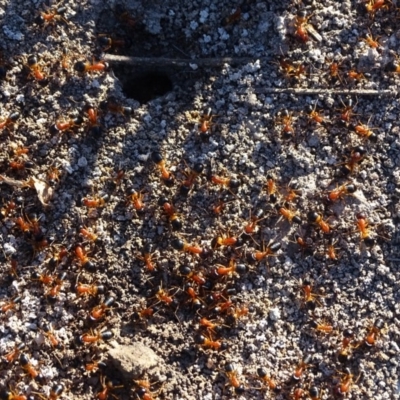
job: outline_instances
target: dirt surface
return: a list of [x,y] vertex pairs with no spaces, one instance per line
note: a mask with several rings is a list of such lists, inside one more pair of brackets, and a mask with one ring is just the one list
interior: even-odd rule
[[[0,0],[1,29],[0,112],[1,267],[0,306],[1,399],[71,399],[114,398],[125,399],[336,399],[398,399],[400,391],[399,369],[400,155],[398,90],[400,81],[400,12],[395,1],[217,1],[64,1],[54,6],[33,0]],[[102,64],[107,53],[139,57],[183,59],[185,65],[131,66]],[[205,67],[202,59],[236,58],[228,65]]]

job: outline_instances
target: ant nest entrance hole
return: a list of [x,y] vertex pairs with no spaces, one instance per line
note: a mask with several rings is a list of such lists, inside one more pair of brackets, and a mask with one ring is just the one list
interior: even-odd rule
[[142,104],[148,103],[150,101],[163,96],[173,90],[174,86],[172,81],[167,73],[156,69],[148,70],[138,70],[125,66],[117,65],[112,67],[115,75],[121,82],[123,92],[127,98],[131,98],[136,100]]

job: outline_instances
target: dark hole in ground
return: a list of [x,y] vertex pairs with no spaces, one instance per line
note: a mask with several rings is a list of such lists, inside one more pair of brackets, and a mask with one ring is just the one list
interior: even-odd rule
[[169,92],[174,88],[171,79],[164,73],[156,71],[136,73],[129,71],[125,68],[114,68],[114,72],[118,79],[121,81],[124,94],[127,98],[131,98],[136,100],[143,104],[162,96]]

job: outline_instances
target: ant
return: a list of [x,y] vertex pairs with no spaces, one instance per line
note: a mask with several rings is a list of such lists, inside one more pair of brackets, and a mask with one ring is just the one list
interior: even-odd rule
[[331,229],[329,225],[326,221],[323,220],[322,216],[315,211],[311,211],[307,213],[307,218],[310,223],[317,224],[323,232],[323,233],[328,234],[331,232]]
[[219,323],[214,322],[204,317],[202,317],[199,321],[200,326],[205,329],[210,333],[219,333],[222,329],[223,326],[227,326]]
[[15,202],[12,199],[5,204],[3,208],[0,209],[0,220],[5,219],[3,218],[9,217],[13,214],[17,206]]
[[236,262],[232,259],[231,259],[227,267],[223,266],[224,265],[217,264],[217,266],[212,273],[213,275],[214,276],[218,278],[222,276],[241,275],[245,274],[247,272],[247,268],[245,264],[236,264]]
[[386,71],[396,73],[400,74],[400,65],[398,65],[395,61],[391,61],[385,66],[385,70],[388,70]]
[[357,70],[350,70],[347,75],[348,75],[349,79],[353,80],[351,81],[355,81],[359,82],[363,80],[366,80],[366,78],[364,74],[356,71]]
[[[24,395],[19,394],[18,395],[16,391],[10,389],[10,390],[5,389],[0,391],[0,399],[5,400],[28,400],[28,397]],[[29,396],[29,399],[33,398],[31,397],[33,396]]]
[[56,21],[64,21],[68,26],[68,22],[63,15],[66,11],[66,7],[61,7],[57,9],[50,11],[46,13],[42,12],[34,19],[34,23],[39,26],[43,27],[46,24],[53,24],[55,20]]
[[172,174],[172,173],[167,170],[165,161],[162,156],[160,152],[154,151],[151,155],[152,160],[157,166],[160,170],[162,179],[166,186],[170,187],[173,186],[174,182],[174,178]]
[[276,183],[276,182],[272,175],[268,174],[267,176],[267,180],[266,185],[267,193],[269,196],[269,200],[271,203],[275,203],[277,200],[278,193],[278,189]]
[[336,261],[338,260],[338,256],[336,252],[336,248],[335,247],[336,241],[330,241],[329,245],[328,246],[328,250],[327,248],[326,254],[330,260]]
[[340,396],[344,396],[349,393],[353,385],[357,382],[359,378],[355,381],[354,380],[354,375],[352,374],[351,373],[349,368],[346,368],[344,373],[341,373],[342,376],[339,383],[338,384],[334,389],[334,393],[335,393]]
[[203,276],[201,272],[196,272],[194,271],[189,267],[185,265],[181,265],[179,269],[180,274],[184,276],[185,278],[194,282],[198,285],[200,286],[205,285],[207,281],[205,277]]
[[3,119],[0,123],[0,129],[8,128],[12,126],[17,122],[20,117],[20,113],[18,112],[12,112],[14,113],[10,113],[7,118]]
[[373,39],[373,37],[370,31],[369,30],[369,34],[366,35],[366,38],[361,39],[363,42],[367,44],[370,48],[377,49],[381,46],[378,40],[379,40],[380,36],[376,37],[376,39]]
[[342,63],[337,62],[329,60],[326,60],[326,62],[332,61],[329,64],[329,71],[330,79],[333,81],[339,80],[339,81],[342,85],[342,80],[339,71],[340,67]]
[[79,126],[83,123],[83,121],[82,117],[78,116],[78,117],[67,119],[69,120],[59,121],[55,123],[56,124],[51,125],[49,130],[51,134],[55,135],[61,132],[65,132],[73,129]]
[[310,354],[307,354],[299,363],[296,367],[295,370],[292,375],[292,379],[297,382],[300,380],[305,370],[306,369],[312,366],[310,364],[312,358]]
[[131,107],[127,107],[120,104],[117,99],[113,96],[111,96],[106,100],[101,102],[99,107],[103,110],[107,110],[113,113],[119,114],[125,117],[129,117],[132,115],[133,111]]
[[105,207],[107,200],[108,202],[109,197],[108,195],[104,195],[100,197],[99,196],[92,198],[88,198],[84,197],[82,201],[85,206],[89,208],[100,208]]
[[211,247],[214,249],[224,246],[239,246],[243,243],[240,237],[222,236],[223,235],[215,237],[214,237],[211,242]]
[[8,353],[3,356],[2,357],[7,364],[11,364],[12,363],[17,359],[20,354],[21,350],[25,349],[26,345],[25,343],[21,343],[18,345],[14,344],[14,349]]
[[343,338],[342,340],[340,349],[338,353],[338,360],[340,363],[344,363],[348,361],[350,349],[355,346],[350,345],[354,338],[355,335],[353,330],[349,329],[345,329],[343,332]]
[[293,78],[298,79],[303,75],[305,75],[306,69],[305,65],[299,64],[301,65],[296,65],[287,60],[283,59],[282,57],[279,61],[279,65],[280,67],[283,71],[285,78]]
[[100,294],[104,294],[105,290],[105,289],[104,285],[86,284],[78,283],[75,287],[75,289],[76,293],[80,296],[84,296],[89,295],[94,297]]
[[58,339],[57,339],[51,326],[52,325],[45,324],[42,326],[42,330],[45,336],[49,339],[50,343],[53,348],[58,347],[59,343]]
[[320,112],[316,111],[317,103],[317,101],[314,106],[313,108],[310,104],[306,109],[307,113],[308,113],[309,119],[319,125],[324,125],[326,122],[325,118],[322,116]]
[[277,394],[281,392],[282,390],[282,386],[278,384],[272,379],[268,376],[267,371],[264,367],[261,367],[257,368],[257,376],[263,383],[267,385],[268,388],[272,391]]
[[115,301],[113,297],[108,297],[104,302],[99,305],[95,306],[89,313],[89,317],[91,321],[98,321],[103,318],[104,318],[106,312],[114,302]]
[[184,287],[185,293],[189,295],[191,304],[195,310],[199,310],[203,308],[202,300],[198,297],[198,293],[195,290],[190,282],[187,282]]
[[88,131],[94,136],[100,136],[101,132],[102,132],[102,128],[99,122],[99,114],[97,109],[91,104],[86,104],[84,108],[84,111],[87,115],[89,124],[89,128]]
[[78,343],[83,344],[91,344],[96,343],[100,341],[106,341],[111,339],[114,337],[114,333],[111,331],[105,331],[101,332],[97,331],[90,331],[90,332],[83,334],[78,337]]
[[283,109],[285,110],[282,110],[278,118],[278,122],[283,126],[282,129],[282,133],[285,139],[286,138],[293,136],[294,132],[293,121],[293,115],[287,109]]
[[53,187],[60,181],[60,177],[61,173],[59,169],[58,168],[53,166],[54,167],[50,167],[46,174],[46,178],[49,185]]
[[187,179],[183,181],[180,187],[180,194],[184,196],[188,195],[196,179],[202,172],[205,166],[201,163],[196,163],[191,170],[189,174],[184,173],[187,177]]
[[101,61],[91,63],[86,61],[79,61],[74,64],[74,70],[79,73],[96,72],[102,72],[106,71],[110,68],[109,67],[108,63]]
[[353,103],[352,99],[349,99],[347,103],[341,111],[340,118],[340,120],[344,123],[348,124],[349,123],[351,118],[353,115]]
[[182,229],[182,222],[175,210],[175,209],[171,203],[169,202],[167,198],[163,197],[161,197],[158,202],[158,204],[162,207],[163,207],[164,212],[167,214],[169,222],[170,222],[173,229],[173,230],[177,231]]
[[98,245],[102,243],[102,239],[96,234],[87,229],[87,228],[84,227],[79,230],[80,235],[97,245]]
[[205,255],[206,251],[202,248],[194,245],[190,245],[178,238],[174,238],[171,242],[172,247],[177,250],[200,255]]
[[38,372],[32,364],[29,359],[26,355],[22,353],[20,356],[19,361],[22,368],[32,379],[39,381],[43,380],[43,376]]
[[247,258],[248,262],[259,262],[263,260],[265,258],[271,256],[275,256],[276,252],[281,248],[281,243],[277,242],[271,242],[265,249],[264,247],[262,251],[256,251],[252,253],[248,253]]
[[347,174],[352,173],[356,170],[359,164],[364,158],[366,154],[366,149],[362,146],[357,146],[351,150],[350,157],[341,165],[344,165],[344,168],[343,172]]
[[128,202],[131,203],[138,214],[143,214],[145,211],[145,207],[143,201],[144,196],[142,192],[138,192],[134,190],[136,189],[131,188],[127,190],[128,198]]
[[279,214],[285,218],[289,223],[292,223],[301,224],[302,222],[301,218],[294,212],[278,204],[275,207]]
[[29,56],[27,61],[27,65],[30,71],[30,73],[39,84],[43,86],[46,86],[49,82],[42,70],[35,55],[30,55],[32,56]]
[[317,299],[318,295],[312,292],[312,290],[311,281],[307,279],[304,279],[303,284],[301,288],[303,292],[303,300],[304,304],[308,310],[314,311],[316,308],[317,304],[320,304],[318,300]]
[[352,183],[348,183],[342,185],[331,191],[327,194],[326,198],[328,202],[334,202],[340,199],[342,199],[346,195],[350,195],[355,193],[357,189],[356,185]]
[[211,175],[210,180],[213,184],[217,185],[224,186],[232,190],[235,189],[239,188],[240,184],[241,184],[239,180],[232,178],[227,178],[215,175]]
[[260,208],[253,214],[250,213],[250,219],[244,227],[244,232],[246,235],[250,235],[254,234],[257,230],[257,225],[263,218],[264,211]]
[[360,233],[360,237],[363,242],[368,246],[373,246],[375,242],[375,241],[370,235],[370,231],[368,222],[366,217],[364,213],[359,213],[356,215],[357,223],[357,227]]
[[372,327],[369,330],[364,340],[365,345],[369,347],[375,346],[376,340],[382,332],[383,329],[385,324],[384,323],[383,319],[379,318],[374,322],[374,323]]
[[98,43],[101,49],[101,51],[105,52],[111,49],[122,48],[128,47],[128,42],[124,39],[120,38],[116,38],[114,35],[108,36],[104,34],[100,34],[99,36],[98,34]]
[[371,17],[374,17],[376,12],[380,9],[389,9],[389,6],[386,2],[385,4],[385,0],[369,0],[365,6],[366,7],[366,11],[370,14]]
[[92,372],[94,372],[99,369],[100,370],[105,370],[107,366],[108,365],[104,362],[102,361],[93,361],[92,359],[93,362],[85,364],[85,371]]
[[333,332],[334,331],[334,327],[325,323],[318,322],[314,320],[311,320],[310,323],[311,328],[319,332],[326,333],[324,334],[329,334]]
[[238,376],[238,374],[234,367],[232,363],[226,363],[224,369],[225,374],[228,380],[230,385],[234,388],[234,392],[239,395],[244,393],[245,389],[244,385],[240,383]]
[[147,243],[144,247],[141,253],[141,255],[137,256],[138,259],[143,261],[145,264],[147,271],[152,272],[156,270],[156,267],[153,262],[153,258],[152,256],[154,253],[153,249],[153,245],[151,243]]
[[216,341],[212,340],[201,334],[196,334],[194,338],[195,343],[198,345],[215,350],[224,350],[227,348],[226,343],[219,340]]
[[109,380],[108,380],[103,376],[100,377],[100,382],[102,389],[101,391],[97,393],[97,398],[100,400],[106,400],[108,397],[110,395],[116,399],[118,398],[111,393],[114,389],[116,389],[124,387],[123,385],[115,385],[113,381]]
[[9,311],[17,309],[16,308],[18,303],[19,304],[21,302],[22,298],[19,296],[18,296],[13,299],[4,303],[0,306],[0,311],[5,314],[6,313]]
[[158,303],[163,303],[169,306],[172,306],[176,304],[176,300],[173,297],[173,295],[169,295],[165,290],[160,287],[157,292],[155,296],[158,301]]
[[60,272],[54,280],[53,282],[54,284],[50,289],[46,291],[45,295],[49,301],[54,302],[56,301],[59,294],[64,284],[64,282],[67,276],[67,272]]
[[353,129],[355,133],[362,137],[362,138],[370,140],[372,143],[376,143],[378,140],[378,135],[374,133],[372,129],[371,129],[366,125],[359,123],[358,125],[352,126]]
[[75,253],[76,258],[78,259],[82,268],[91,269],[95,268],[94,267],[94,264],[91,262],[84,249],[80,246],[76,246],[74,251]]

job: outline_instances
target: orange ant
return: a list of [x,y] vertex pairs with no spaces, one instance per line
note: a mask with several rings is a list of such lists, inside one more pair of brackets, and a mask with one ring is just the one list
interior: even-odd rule
[[103,302],[99,305],[96,306],[90,311],[89,316],[91,321],[98,321],[103,318],[105,317],[106,312],[114,302],[115,301],[113,297],[109,297]]
[[53,166],[54,167],[50,167],[46,174],[47,181],[50,186],[55,186],[58,181],[59,183],[61,173],[59,169],[58,168]]
[[247,268],[245,264],[236,264],[236,263],[233,258],[232,260],[231,258],[227,267],[223,266],[224,265],[217,264],[217,268],[213,271],[213,276],[217,277],[225,276],[238,275],[242,275],[247,272]]
[[240,246],[242,242],[242,241],[240,237],[231,236],[227,236],[219,235],[221,236],[214,237],[211,242],[211,247],[214,249],[224,246]]
[[334,327],[325,323],[318,322],[314,320],[311,320],[310,323],[311,328],[319,332],[320,332],[327,334],[331,334],[333,331],[334,333]]
[[157,292],[155,296],[159,303],[163,303],[169,306],[171,306],[175,304],[176,302],[172,295],[169,295],[165,290],[160,287]]
[[360,73],[355,70],[350,70],[347,75],[348,75],[349,79],[359,82],[363,80],[366,80],[366,78],[363,73]]
[[94,72],[102,72],[107,71],[109,67],[108,63],[101,61],[91,63],[89,62],[79,61],[74,64],[74,70],[79,73]]
[[54,21],[64,21],[68,26],[68,22],[63,15],[66,11],[66,7],[61,7],[53,11],[46,12],[42,12],[34,19],[34,23],[42,27],[46,24],[54,23]]
[[200,247],[194,245],[190,245],[186,243],[182,240],[178,238],[174,238],[171,242],[172,247],[177,250],[180,251],[188,252],[193,254],[202,255],[204,256],[206,254],[204,249]]
[[366,38],[360,39],[367,44],[370,48],[377,49],[381,46],[378,40],[381,37],[379,36],[375,38],[377,39],[374,39],[370,31],[369,34],[366,35]]
[[81,267],[91,269],[95,266],[94,265],[90,260],[85,251],[81,246],[76,246],[74,251],[75,253],[76,258],[78,259]]
[[368,347],[372,347],[376,344],[376,340],[382,332],[382,330],[384,327],[384,323],[383,319],[379,318],[378,318],[374,323],[372,327],[369,330],[364,340],[364,342]]
[[0,311],[5,314],[6,313],[9,311],[17,309],[16,308],[18,303],[19,304],[21,302],[22,298],[18,296],[19,297],[16,297],[12,300],[8,301],[4,303],[0,306]]
[[29,359],[26,355],[22,353],[19,360],[20,364],[22,368],[32,379],[39,380],[43,379],[42,375],[38,372],[32,364]]
[[136,191],[132,188],[131,188],[127,191],[128,197],[128,202],[132,204],[137,213],[140,214],[144,212],[145,211],[145,207],[143,201],[144,196],[142,192],[138,192]]
[[244,393],[245,392],[245,388],[244,386],[239,380],[237,371],[234,368],[233,364],[229,363],[226,363],[224,368],[225,374],[230,384],[234,389],[235,394],[239,395]]
[[266,185],[267,193],[269,196],[269,201],[273,203],[277,202],[278,190],[276,183],[276,182],[272,175],[268,174],[267,176],[267,180]]
[[89,295],[94,297],[100,294],[104,294],[105,289],[103,285],[98,285],[90,284],[92,285],[79,283],[75,286],[75,289],[76,293],[80,296],[84,296]]
[[[0,392],[0,397],[1,399],[10,400],[27,400],[28,398],[27,396],[20,394],[16,394],[19,393],[13,390],[12,390],[5,389]],[[28,397],[31,398],[31,396]]]
[[48,84],[48,80],[42,70],[39,64],[38,63],[37,57],[33,55],[32,55],[28,57],[27,64],[30,71],[30,75],[32,75],[36,81],[37,81],[43,86],[47,85]]
[[257,229],[257,224],[264,218],[262,218],[264,211],[260,208],[256,210],[256,212],[252,215],[250,212],[250,219],[246,224],[244,227],[244,232],[246,235],[250,235],[255,233]]
[[350,195],[355,193],[357,189],[357,187],[355,184],[351,183],[352,184],[344,184],[331,191],[327,194],[326,199],[330,202],[334,202],[340,199],[342,199],[346,195]]
[[317,124],[322,125],[326,122],[324,117],[322,116],[320,112],[316,111],[316,108],[317,104],[316,102],[313,108],[311,105],[308,106],[306,110],[309,116],[309,119]]
[[154,254],[153,247],[151,243],[147,243],[144,247],[142,251],[141,255],[137,256],[138,259],[143,261],[145,264],[147,271],[152,272],[156,270],[156,267],[153,262],[153,258],[152,255]]
[[83,237],[96,244],[100,244],[102,243],[102,239],[96,234],[92,232],[86,228],[81,228],[79,231],[80,235],[84,236]]
[[354,126],[353,128],[355,132],[355,133],[364,138],[369,140],[374,143],[376,143],[378,139],[378,136],[374,133],[372,129],[371,129],[366,125],[359,123],[359,124]]
[[58,132],[63,132],[68,131],[76,127],[81,125],[83,121],[82,117],[79,116],[77,117],[62,121],[63,122],[59,121],[54,124],[50,126],[50,133],[54,135],[60,133]]
[[59,343],[58,339],[57,339],[51,326],[52,325],[45,324],[42,326],[42,330],[44,334],[49,340],[52,347],[58,347]]
[[308,220],[310,223],[317,224],[323,232],[323,233],[328,234],[331,232],[331,229],[329,225],[326,221],[323,220],[322,216],[315,211],[310,211],[307,215]]
[[279,65],[280,67],[283,71],[286,78],[294,78],[298,79],[303,75],[305,75],[306,69],[307,68],[303,65],[295,65],[289,61],[284,59],[285,58],[281,58],[279,61]]
[[103,370],[105,369],[107,365],[104,362],[100,361],[93,361],[93,362],[85,364],[85,370],[89,372],[94,372],[99,369]]
[[302,222],[301,218],[294,212],[293,211],[278,204],[275,207],[278,213],[283,217],[290,223],[292,223],[301,224]]
[[16,203],[12,200],[9,200],[0,211],[0,220],[4,218],[9,217],[14,212],[17,207]]
[[386,2],[385,4],[385,0],[369,0],[365,6],[367,11],[371,16],[372,17],[374,17],[375,13],[380,9],[389,9],[389,6]]
[[345,329],[343,332],[343,338],[341,343],[341,347],[338,353],[338,360],[340,363],[344,363],[348,361],[349,357],[349,352],[352,346],[351,343],[353,340],[355,335],[353,330],[349,329]]
[[110,395],[116,399],[118,398],[110,392],[114,391],[113,390],[124,387],[123,385],[115,385],[113,381],[109,380],[108,380],[103,376],[100,377],[100,382],[102,389],[101,391],[97,393],[97,398],[100,400],[107,400],[109,395]]
[[161,197],[158,202],[158,204],[162,207],[163,207],[164,212],[167,214],[169,222],[170,222],[173,229],[174,230],[181,230],[182,228],[182,222],[175,210],[174,206],[170,203],[166,197]]
[[60,272],[53,282],[55,284],[49,289],[45,292],[45,295],[49,301],[54,302],[56,301],[59,294],[64,284],[64,282],[67,276],[66,272]]
[[355,381],[354,380],[354,376],[347,367],[344,373],[341,373],[342,377],[340,380],[339,384],[334,388],[334,393],[335,393],[340,396],[344,396],[349,393],[353,385],[357,382],[359,378]]
[[108,195],[105,195],[101,197],[88,198],[84,198],[82,201],[85,206],[89,208],[100,208],[105,207],[106,203],[108,199]]
[[295,370],[292,375],[292,379],[297,382],[300,380],[305,370],[311,366],[310,364],[311,360],[311,355],[309,354],[307,354],[299,363],[296,367]]
[[180,274],[184,276],[185,278],[194,282],[199,286],[205,285],[207,281],[201,272],[196,272],[194,271],[189,267],[185,265],[182,265],[179,269]]
[[263,383],[267,385],[268,388],[272,391],[277,394],[281,392],[282,390],[282,386],[278,384],[272,379],[268,376],[266,369],[263,367],[259,367],[257,370],[257,376]]
[[196,163],[190,171],[189,173],[183,173],[186,175],[187,179],[183,181],[180,187],[180,194],[186,196],[189,194],[190,190],[194,184],[194,183],[196,179],[202,172],[205,166],[201,163]]
[[364,213],[359,213],[356,215],[357,223],[357,227],[360,233],[360,237],[363,242],[368,246],[372,246],[375,242],[373,238],[371,238],[370,233],[369,225],[366,217]]
[[99,136],[100,135],[102,130],[101,126],[99,122],[98,114],[98,110],[91,104],[86,104],[84,108],[84,112],[86,112],[88,118],[89,124],[89,132],[95,136]]
[[197,334],[194,339],[195,343],[206,348],[209,348],[215,350],[222,350],[226,349],[226,343],[223,342],[219,340],[216,341],[212,340],[201,334]]
[[326,253],[327,257],[331,260],[336,261],[338,260],[338,256],[336,251],[335,244],[337,242],[332,242],[330,243],[329,244]]
[[350,157],[341,165],[344,165],[344,169],[343,172],[348,174],[349,173],[353,173],[357,168],[359,164],[364,158],[366,154],[366,149],[362,146],[356,146],[351,150]]
[[235,189],[239,188],[240,184],[240,181],[237,179],[231,178],[227,178],[215,175],[213,175],[210,177],[210,181],[214,184],[227,187],[227,188],[231,189]]
[[317,300],[318,295],[313,292],[312,291],[311,281],[307,279],[304,279],[303,284],[301,288],[303,292],[303,301],[306,308],[312,311],[314,311],[316,307],[316,305],[321,303]]
[[288,137],[293,135],[294,133],[293,121],[293,117],[291,113],[290,114],[288,110],[284,109],[280,114],[278,121],[283,125],[282,132],[284,135],[284,137]]
[[261,251],[256,251],[252,253],[248,253],[247,258],[248,262],[259,262],[263,260],[265,258],[271,256],[275,256],[276,252],[281,248],[281,243],[277,242],[272,242],[265,248]]
[[165,161],[162,156],[162,154],[156,151],[151,154],[152,161],[157,165],[160,170],[162,179],[165,184],[169,187],[173,186],[174,182],[174,178],[172,174],[172,173],[167,170]]
[[12,363],[17,359],[20,354],[21,350],[22,350],[25,348],[26,344],[25,343],[21,343],[18,345],[14,345],[14,349],[8,353],[3,356],[2,357],[7,364],[11,364]]
[[8,128],[15,124],[19,119],[19,117],[22,115],[18,112],[13,112],[6,118],[5,118],[1,121],[0,122],[0,129]]
[[111,339],[115,336],[114,335],[112,331],[105,331],[101,332],[97,331],[90,331],[89,333],[81,334],[83,335],[79,336],[78,341],[81,344],[91,344],[96,343],[100,341],[106,341]]

